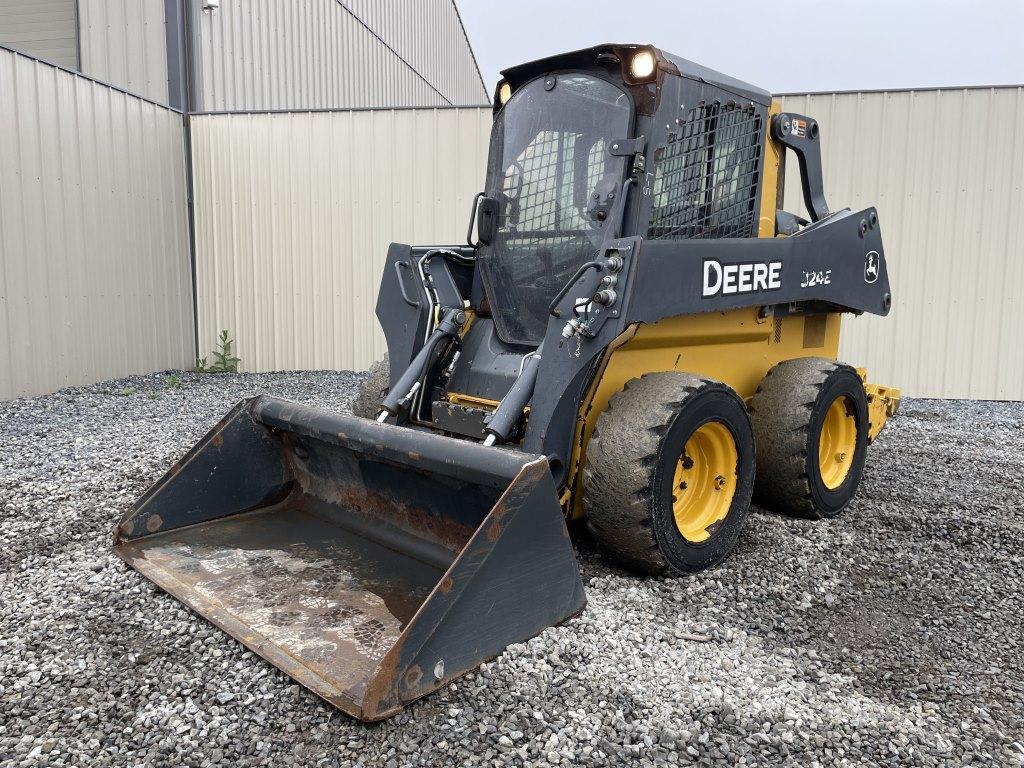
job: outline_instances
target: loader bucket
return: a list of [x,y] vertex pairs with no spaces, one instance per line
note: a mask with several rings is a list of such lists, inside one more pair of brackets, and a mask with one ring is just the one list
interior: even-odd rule
[[498,654],[506,645],[524,640],[582,611],[585,601],[579,570],[545,458],[328,412],[268,397],[241,402],[126,513],[116,530],[114,549],[123,560],[162,588],[327,701],[362,721],[380,720]]

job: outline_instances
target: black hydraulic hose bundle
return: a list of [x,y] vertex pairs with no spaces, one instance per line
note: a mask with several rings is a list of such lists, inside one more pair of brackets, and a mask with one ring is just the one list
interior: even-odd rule
[[466,320],[466,313],[459,308],[448,311],[402,375],[381,403],[381,411],[377,421],[383,421],[389,416],[396,416],[415,394],[437,348],[442,343],[458,338],[460,329]]

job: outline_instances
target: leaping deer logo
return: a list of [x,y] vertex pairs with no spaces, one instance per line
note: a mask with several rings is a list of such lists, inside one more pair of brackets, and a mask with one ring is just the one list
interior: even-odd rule
[[877,251],[872,251],[867,253],[865,257],[864,274],[864,278],[867,283],[873,283],[878,279],[879,273],[879,255]]

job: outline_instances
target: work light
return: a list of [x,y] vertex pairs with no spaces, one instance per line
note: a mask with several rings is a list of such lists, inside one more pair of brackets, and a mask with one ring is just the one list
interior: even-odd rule
[[633,55],[629,63],[631,77],[635,80],[644,80],[650,77],[655,71],[656,61],[653,52],[646,49],[642,49]]
[[502,81],[499,86],[498,95],[499,102],[502,106],[508,101],[512,93],[510,84],[506,81]]

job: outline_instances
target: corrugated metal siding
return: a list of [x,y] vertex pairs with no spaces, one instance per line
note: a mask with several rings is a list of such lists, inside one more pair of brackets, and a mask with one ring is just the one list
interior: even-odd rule
[[163,103],[168,100],[168,82],[164,0],[79,0],[80,37],[81,41],[81,72]]
[[490,97],[487,89],[483,83],[453,0],[343,0],[343,4],[372,29],[391,47],[422,74],[453,104],[463,105],[488,103]]
[[0,0],[0,44],[24,53],[70,69],[78,69],[78,55],[76,33],[75,0]]
[[[391,240],[415,242],[461,241],[470,197],[483,181],[489,110],[418,111],[195,117],[198,275],[203,350],[212,348],[219,327],[236,332],[249,370],[362,367],[384,351],[373,314],[374,295],[387,245]],[[832,206],[879,207],[895,301],[890,317],[845,317],[842,358],[869,368],[873,380],[901,387],[910,396],[1024,399],[1024,346],[1017,339],[1024,291],[1024,94],[1020,88],[785,97],[786,108],[818,117],[822,125],[826,187]],[[800,212],[799,182],[794,161],[787,172],[787,209]],[[379,159],[383,168],[360,163],[365,156]],[[414,156],[414,148],[430,147],[430,155]]]
[[[202,109],[209,111],[242,110],[418,106],[451,104],[443,92],[448,85],[435,86],[408,61],[387,46],[373,29],[339,0],[223,0],[218,10],[198,12]],[[468,70],[468,41],[455,39],[454,30],[459,30],[457,15],[447,14],[449,30],[443,40],[444,64],[425,57],[424,66],[452,72]],[[419,7],[418,0],[403,0],[417,20],[429,15]],[[454,83],[469,76],[448,74]],[[444,19],[430,22],[433,29],[445,24]],[[408,34],[419,32],[406,20]]]
[[[875,381],[902,387],[908,395],[989,399],[1024,399],[1024,346],[1020,334],[1024,296],[1024,87],[836,94],[784,97],[784,109],[813,116],[821,123],[826,196],[832,208],[878,206],[895,304],[889,317],[844,318],[842,356],[851,363],[867,365]],[[801,210],[799,175],[794,161],[787,170],[787,210]]]
[[0,247],[0,398],[45,392],[123,375],[191,365],[193,360],[194,330],[187,226],[182,117],[178,113],[20,55],[0,49]]
[[376,294],[389,243],[393,241],[414,244],[463,242],[472,197],[482,184],[491,114],[489,109],[418,109],[373,111],[197,116],[192,118],[200,349],[213,349],[219,329],[231,330],[245,371],[364,368],[386,349],[374,315]]

